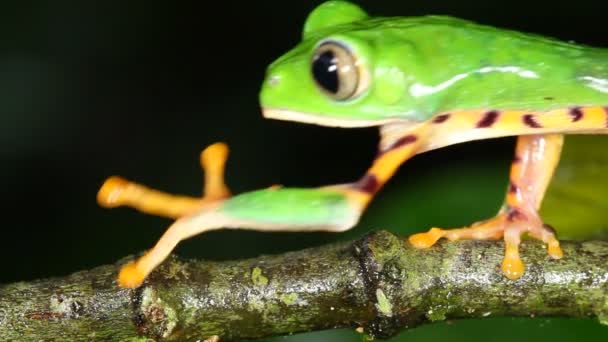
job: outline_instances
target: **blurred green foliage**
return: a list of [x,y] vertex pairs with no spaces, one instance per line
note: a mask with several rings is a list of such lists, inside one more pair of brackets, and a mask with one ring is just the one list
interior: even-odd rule
[[604,176],[608,170],[608,139],[602,136],[567,136],[559,166],[552,180],[541,209],[541,213],[545,221],[555,226],[561,239],[581,239],[604,238],[608,235],[608,201],[606,197],[608,193],[608,179]]
[[[206,2],[197,4],[185,2],[101,1],[55,1],[3,2],[0,7],[0,145],[3,228],[2,269],[0,283],[62,275],[103,264],[151,247],[170,221],[140,214],[128,209],[104,210],[95,204],[96,189],[108,175],[119,174],[151,186],[173,192],[200,194],[201,178],[197,157],[202,147],[221,139],[233,147],[226,174],[235,193],[279,183],[291,186],[314,186],[352,181],[362,174],[374,156],[377,134],[374,129],[343,130],[263,120],[256,101],[265,66],[297,42],[305,15],[321,1]],[[407,163],[374,201],[356,228],[343,234],[316,233],[276,234],[220,230],[186,241],[176,251],[183,256],[219,260],[250,257],[265,253],[277,253],[357,237],[372,229],[382,228],[405,234],[437,226],[459,226],[494,215],[503,198],[514,140],[510,138],[455,146],[425,154]],[[358,2],[373,15],[449,14],[496,26],[523,30],[599,46],[608,46],[603,3],[593,0],[568,2],[492,1],[366,1]],[[607,339],[608,329],[590,320],[493,318],[489,319],[439,323],[404,332],[394,341],[461,341],[510,340],[531,341],[544,338],[556,341]],[[352,331],[342,330],[275,338],[267,341],[358,341],[362,337]]]

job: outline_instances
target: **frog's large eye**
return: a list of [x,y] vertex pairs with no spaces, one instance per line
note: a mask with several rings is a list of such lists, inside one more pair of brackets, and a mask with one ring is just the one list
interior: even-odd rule
[[334,42],[327,42],[320,45],[314,53],[311,67],[312,75],[318,87],[325,93],[333,99],[338,100],[345,100],[350,99],[360,94],[361,90],[363,90],[361,73],[356,63],[355,56],[344,46]]

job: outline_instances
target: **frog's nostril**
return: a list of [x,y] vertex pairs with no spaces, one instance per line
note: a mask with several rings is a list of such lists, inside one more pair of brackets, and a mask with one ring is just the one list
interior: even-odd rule
[[277,86],[280,82],[280,76],[276,75],[273,75],[269,76],[267,81],[269,86]]

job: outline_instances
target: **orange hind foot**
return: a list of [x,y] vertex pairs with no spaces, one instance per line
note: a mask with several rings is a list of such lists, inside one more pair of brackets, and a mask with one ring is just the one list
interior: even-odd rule
[[503,274],[508,278],[514,280],[522,276],[525,270],[525,266],[519,255],[519,246],[522,234],[526,233],[530,236],[547,244],[548,254],[554,259],[559,259],[564,255],[553,230],[550,226],[543,224],[535,210],[524,210],[520,208],[509,208],[501,211],[498,215],[491,219],[475,223],[469,227],[450,229],[431,228],[428,232],[415,234],[409,237],[409,241],[415,248],[427,248],[433,246],[441,237],[452,241],[469,239],[474,240],[496,240],[502,237],[505,242],[505,253],[502,265]]

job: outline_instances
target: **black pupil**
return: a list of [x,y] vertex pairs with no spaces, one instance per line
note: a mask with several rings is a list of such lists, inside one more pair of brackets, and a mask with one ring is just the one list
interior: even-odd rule
[[338,92],[339,83],[336,59],[334,53],[330,51],[326,51],[321,54],[316,56],[313,62],[312,69],[313,76],[319,85],[323,87],[326,90],[334,94]]

